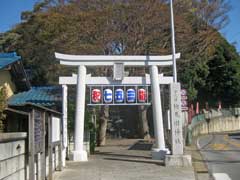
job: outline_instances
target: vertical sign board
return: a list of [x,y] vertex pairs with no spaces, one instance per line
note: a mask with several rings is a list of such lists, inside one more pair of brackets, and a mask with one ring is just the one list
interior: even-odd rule
[[65,149],[67,146],[67,139],[68,141],[67,137],[68,139],[67,134],[67,120],[68,116],[67,118],[68,111],[67,106],[68,106],[67,101],[67,86],[65,85],[62,86],[63,94],[63,102],[62,106],[63,110],[62,108],[63,116],[63,145]]
[[44,140],[43,122],[42,117],[42,113],[39,111],[35,110],[34,117],[34,139],[35,149],[35,153],[38,153],[42,151],[43,149],[42,145]]
[[187,111],[188,109],[188,105],[187,98],[188,100],[187,94],[187,90],[185,89],[181,89],[181,99],[182,111]]
[[171,131],[172,139],[172,154],[175,155],[182,155],[183,153],[183,142],[182,125],[182,121],[181,102],[181,96],[180,83],[174,83],[170,84],[170,96],[171,114],[171,119],[172,133]]
[[124,76],[124,64],[122,63],[114,63],[114,64],[113,79],[115,80],[119,80],[117,81],[122,80],[123,80]]
[[60,123],[61,123],[60,118],[56,117],[52,117],[52,142],[56,142],[60,141],[60,133],[61,131],[60,126],[61,128]]

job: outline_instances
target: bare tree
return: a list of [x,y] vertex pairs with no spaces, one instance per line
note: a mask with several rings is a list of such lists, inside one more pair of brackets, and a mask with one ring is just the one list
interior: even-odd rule
[[98,146],[102,146],[106,144],[106,135],[107,125],[109,118],[109,106],[102,106],[100,111],[99,126],[99,131],[98,135],[97,144]]

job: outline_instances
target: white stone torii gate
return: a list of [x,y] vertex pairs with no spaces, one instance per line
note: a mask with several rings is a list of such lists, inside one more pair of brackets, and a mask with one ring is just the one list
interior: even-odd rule
[[[156,147],[153,151],[153,156],[161,158],[165,158],[164,157],[167,151],[165,144],[164,135],[163,123],[162,110],[160,90],[159,83],[168,84],[172,83],[173,79],[172,77],[166,77],[159,75],[157,66],[172,66],[172,55],[164,56],[107,56],[69,55],[65,54],[55,53],[55,57],[60,60],[60,64],[72,66],[78,66],[78,75],[71,77],[60,77],[59,82],[64,85],[69,84],[77,84],[76,112],[75,121],[74,145],[73,158],[74,161],[87,161],[87,152],[83,149],[84,127],[85,101],[86,84],[114,84],[132,84],[130,83],[139,84],[151,84],[152,90],[152,104],[153,110],[154,130],[156,141]],[[121,63],[125,66],[150,66],[150,76],[142,77],[126,77],[121,81],[115,81],[108,77],[92,77],[86,75],[86,66],[112,66],[116,63]],[[177,59],[180,58],[180,53],[174,55]]]

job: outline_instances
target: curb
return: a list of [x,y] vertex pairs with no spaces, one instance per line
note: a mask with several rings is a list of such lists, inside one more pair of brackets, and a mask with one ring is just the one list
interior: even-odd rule
[[[205,162],[204,163],[206,166],[208,170],[208,173],[211,179],[212,180],[216,180],[214,176],[213,177],[213,172],[210,170],[209,165],[207,162],[207,160],[201,151],[201,146],[200,148],[199,140],[201,137],[201,136],[197,138],[196,142],[197,148],[199,151],[202,157]],[[207,144],[203,146],[203,147],[207,145],[208,143],[209,145],[209,141]],[[212,138],[211,141],[213,138],[213,134],[212,136],[211,134]]]

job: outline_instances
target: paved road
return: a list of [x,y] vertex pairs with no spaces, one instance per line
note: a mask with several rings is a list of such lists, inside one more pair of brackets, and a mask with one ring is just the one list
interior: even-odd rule
[[161,161],[155,161],[151,160],[150,151],[148,150],[152,147],[151,143],[147,144],[136,143],[137,140],[118,140],[111,142],[108,141],[108,145],[97,149],[98,150],[97,154],[90,156],[89,161],[80,163],[72,162],[67,162],[67,168],[62,172],[56,175],[55,180],[195,180],[193,168],[183,168],[165,167]]
[[202,153],[210,171],[212,173],[216,180],[240,180],[240,142],[239,138],[240,136],[238,134],[234,136],[226,134],[221,134],[223,135],[210,135],[201,137],[198,141],[198,145]]

